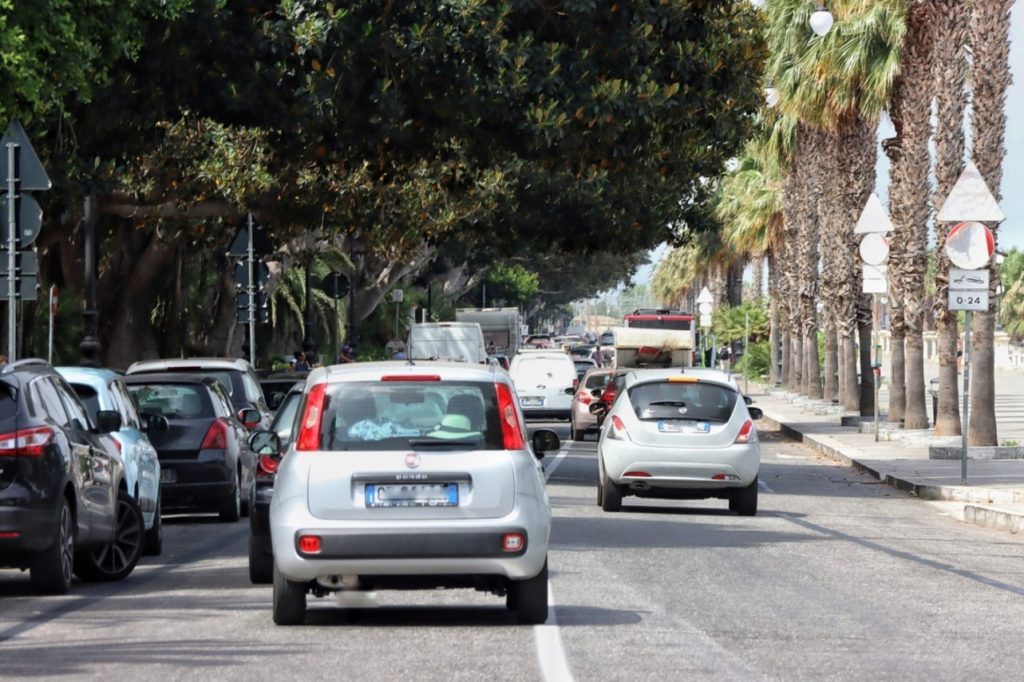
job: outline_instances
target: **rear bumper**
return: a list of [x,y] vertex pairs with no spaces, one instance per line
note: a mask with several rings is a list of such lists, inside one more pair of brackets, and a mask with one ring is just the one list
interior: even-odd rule
[[163,504],[168,507],[187,506],[216,502],[232,494],[236,484],[236,471],[229,459],[226,451],[202,450],[196,460],[167,459],[160,462],[163,476],[173,475],[174,480],[170,481],[165,478],[161,483],[161,492]]
[[[459,519],[425,522],[387,521],[340,521],[317,519],[308,512],[304,496],[296,496],[288,500],[273,499],[270,522],[274,560],[280,571],[291,581],[308,581],[327,576],[352,576],[356,575],[425,576],[435,575],[496,576],[517,580],[533,577],[540,572],[546,559],[550,529],[550,514],[542,504],[530,505],[527,514],[519,504],[508,516],[491,519]],[[317,555],[304,555],[296,548],[300,534],[319,535],[322,539],[322,551]],[[506,533],[522,533],[526,546],[518,552],[503,552],[502,539]]]
[[569,419],[571,415],[571,408],[558,409],[554,408],[522,408],[523,413],[525,420],[558,419]]
[[51,545],[56,535],[58,516],[56,507],[51,509],[42,506],[24,507],[0,506],[0,566],[7,565],[20,566],[25,558],[30,554],[44,550]]
[[[631,442],[621,442],[606,438],[601,441],[600,454],[605,473],[613,482],[639,488],[659,488],[720,490],[727,488],[745,487],[753,482],[758,472],[760,461],[760,451],[757,443],[717,448],[688,449],[682,450],[638,445]],[[624,476],[630,472],[644,472],[650,476]],[[714,478],[723,475],[725,480]]]

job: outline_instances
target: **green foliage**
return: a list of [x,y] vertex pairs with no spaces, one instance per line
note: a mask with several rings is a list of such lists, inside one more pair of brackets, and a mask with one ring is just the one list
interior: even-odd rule
[[498,263],[487,275],[488,296],[495,301],[503,301],[503,305],[516,306],[528,303],[538,293],[540,281],[538,274],[519,264]]
[[750,343],[745,352],[733,366],[736,373],[745,374],[754,379],[763,379],[768,377],[770,372],[770,347],[767,340]]
[[765,300],[759,299],[755,301],[747,301],[738,306],[724,307],[714,311],[712,321],[712,330],[718,342],[731,343],[737,341],[743,341],[747,329],[746,323],[749,319],[749,339],[752,344],[767,338],[769,331],[769,323],[767,305]]

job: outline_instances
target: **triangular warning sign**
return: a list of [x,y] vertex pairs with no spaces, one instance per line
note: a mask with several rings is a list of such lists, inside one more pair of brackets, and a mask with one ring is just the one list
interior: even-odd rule
[[948,222],[975,221],[1000,222],[1004,220],[1005,216],[974,163],[969,162],[937,214],[936,220]]
[[51,182],[23,127],[17,119],[12,119],[8,129],[0,140],[0,182],[6,183],[8,179],[8,154],[6,145],[13,142],[18,145],[19,162],[18,162],[20,186],[22,190],[50,190]]
[[891,232],[894,229],[891,221],[881,202],[876,194],[872,193],[869,198],[855,227],[854,234],[881,233]]

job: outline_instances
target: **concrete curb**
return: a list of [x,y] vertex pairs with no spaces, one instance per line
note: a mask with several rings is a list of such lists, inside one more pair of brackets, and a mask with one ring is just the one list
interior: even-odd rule
[[989,507],[981,507],[967,503],[964,508],[964,518],[965,522],[998,530],[1006,531],[1015,534],[1024,528],[1024,514],[1012,511]]
[[882,467],[860,460],[844,452],[842,445],[830,437],[821,435],[808,435],[783,422],[778,421],[765,412],[762,421],[790,438],[806,445],[817,452],[863,472],[892,487],[925,500],[976,503],[996,503],[1011,504],[1024,502],[1024,490],[979,488],[920,484],[884,471]]

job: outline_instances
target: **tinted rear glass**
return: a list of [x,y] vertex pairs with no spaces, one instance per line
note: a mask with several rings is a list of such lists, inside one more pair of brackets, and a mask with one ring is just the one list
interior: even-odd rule
[[162,415],[168,419],[190,419],[215,417],[212,403],[206,387],[186,384],[135,384],[128,387],[142,413]]
[[239,370],[223,370],[203,369],[192,367],[185,368],[171,368],[167,371],[175,372],[179,372],[213,377],[219,380],[225,387],[233,403],[238,404],[242,404],[246,402],[246,396],[245,387],[243,381],[243,373]]
[[290,439],[295,420],[297,409],[301,401],[302,394],[298,392],[293,392],[287,394],[278,408],[274,416],[270,429],[279,435],[280,437]]
[[97,413],[100,409],[98,393],[91,386],[80,384],[71,384],[71,385],[87,412],[93,423],[97,423]]
[[545,377],[559,379],[575,373],[575,366],[566,356],[554,358],[534,357],[522,357],[514,369],[514,376]]
[[462,449],[469,447],[476,449],[503,449],[503,439],[499,422],[495,387],[493,383],[475,382],[361,382],[329,385],[321,436],[321,449],[338,451],[357,450],[406,450],[418,447],[436,447],[443,450],[445,444]]
[[0,421],[3,421],[15,418],[18,412],[18,403],[15,390],[5,384],[0,384]]
[[637,384],[629,389],[628,394],[634,411],[641,420],[657,420],[672,419],[701,420],[721,422],[728,421],[732,414],[738,394],[732,389],[714,384],[700,382],[692,383],[671,383],[666,381]]
[[605,388],[609,381],[613,375],[610,373],[596,373],[587,377],[584,386],[585,389]]

